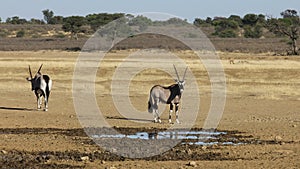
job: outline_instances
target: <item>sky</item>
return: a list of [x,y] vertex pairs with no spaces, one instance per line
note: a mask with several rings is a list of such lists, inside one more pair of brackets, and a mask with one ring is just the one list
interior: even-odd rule
[[3,21],[8,17],[18,16],[21,18],[29,19],[34,18],[39,19],[43,19],[43,15],[41,11],[45,9],[49,9],[53,11],[55,15],[67,16],[76,15],[84,16],[88,14],[105,12],[110,13],[122,13],[137,14],[147,12],[159,12],[171,14],[187,20],[193,22],[195,18],[202,18],[219,16],[228,17],[232,14],[242,16],[249,13],[262,14],[275,17],[279,17],[281,12],[287,9],[294,9],[298,11],[300,10],[300,0],[84,0],[9,0],[0,0],[1,3],[0,8],[0,16]]

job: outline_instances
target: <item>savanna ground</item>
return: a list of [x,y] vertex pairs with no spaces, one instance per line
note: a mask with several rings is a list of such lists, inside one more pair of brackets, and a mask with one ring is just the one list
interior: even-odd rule
[[[265,54],[219,53],[225,72],[227,89],[225,110],[217,129],[223,131],[229,131],[249,144],[235,145],[191,146],[177,146],[160,156],[142,159],[132,159],[119,157],[98,147],[84,133],[74,110],[72,91],[72,80],[75,63],[79,53],[75,52],[51,51],[20,51],[10,52],[1,51],[0,57],[0,167],[5,168],[114,168],[189,168],[195,167],[204,168],[300,168],[300,137],[299,133],[300,123],[300,81],[299,77],[300,57],[269,56]],[[119,128],[137,129],[164,129],[171,126],[167,122],[167,112],[162,115],[163,124],[132,122],[118,114],[112,103],[110,92],[111,82],[113,73],[129,51],[116,51],[104,59],[100,65],[96,80],[96,98],[108,123]],[[131,102],[138,110],[146,111],[147,107],[148,92],[152,85],[160,83],[167,85],[173,83],[173,79],[166,72],[150,69],[136,75],[132,80],[129,90]],[[195,59],[190,51],[180,51],[176,53],[185,60],[195,76],[199,86],[200,98],[200,108],[194,128],[202,128],[208,112],[211,101],[210,97],[211,89],[207,73],[202,64]],[[48,112],[34,110],[36,106],[35,96],[31,91],[30,85],[25,78],[29,76],[28,65],[35,71],[42,62],[44,66],[42,72],[49,74],[53,80],[53,85]],[[197,166],[188,166],[189,161],[195,161]],[[230,58],[234,58],[235,64],[229,64]]]

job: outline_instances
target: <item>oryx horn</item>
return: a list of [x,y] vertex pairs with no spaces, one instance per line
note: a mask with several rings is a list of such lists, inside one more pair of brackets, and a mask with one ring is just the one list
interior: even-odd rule
[[31,69],[29,64],[29,71],[31,80],[33,78],[32,75]]
[[185,80],[186,72],[188,67],[186,67],[182,81],[183,80],[184,81]]
[[40,67],[37,72],[38,73],[39,73],[43,65],[42,63]]
[[173,66],[175,70],[175,71],[178,81],[180,80],[177,70],[174,64],[173,65]]

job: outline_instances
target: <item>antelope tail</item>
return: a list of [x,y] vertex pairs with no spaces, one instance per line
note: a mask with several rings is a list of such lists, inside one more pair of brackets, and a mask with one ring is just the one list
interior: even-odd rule
[[152,111],[152,107],[150,101],[148,101],[148,112],[151,113],[152,113],[153,109]]

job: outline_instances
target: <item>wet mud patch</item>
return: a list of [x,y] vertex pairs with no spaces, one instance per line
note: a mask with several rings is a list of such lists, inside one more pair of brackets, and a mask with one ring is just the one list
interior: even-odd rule
[[0,134],[31,134],[35,135],[50,134],[55,134],[69,136],[77,136],[88,137],[82,128],[70,129],[51,128],[0,128]]
[[[283,141],[273,140],[261,140],[252,135],[238,131],[212,130],[204,130],[200,128],[184,129],[173,129],[173,130],[161,128],[151,128],[153,127],[145,128],[130,128],[114,127],[112,128],[79,128],[71,129],[49,128],[0,128],[0,136],[10,134],[17,135],[21,135],[25,134],[30,135],[59,135],[66,136],[66,140],[70,138],[74,140],[85,140],[86,144],[95,145],[95,140],[103,138],[104,139],[126,139],[146,141],[157,140],[176,140],[174,141],[182,140],[175,146],[179,146],[198,147],[205,146],[209,147],[214,145],[225,146],[236,146],[246,144],[279,144]],[[285,141],[285,143],[293,143],[293,141]],[[201,140],[206,141],[201,144]]]
[[[37,151],[15,150],[0,150],[0,166],[7,168],[22,168],[26,167],[35,168],[81,168],[85,165],[84,161],[92,162],[99,161],[114,161],[137,160],[162,161],[199,160],[218,161],[227,160],[234,161],[242,159],[247,160],[252,160],[239,157],[234,157],[229,155],[229,150],[223,148],[226,146],[242,146],[252,144],[256,145],[263,144],[279,144],[283,143],[275,140],[260,140],[251,135],[237,131],[204,130],[196,128],[189,130],[183,129],[171,130],[155,128],[104,128],[98,129],[94,128],[78,129],[35,128],[21,128],[9,129],[0,129],[0,135],[14,134],[22,137],[22,134],[31,135],[63,135],[69,141],[77,143],[78,147],[73,151]],[[148,154],[148,156],[139,156],[143,158],[128,158],[128,156],[120,156],[118,151],[124,151],[123,146],[130,145],[125,151],[129,154],[132,148],[139,147],[134,144],[145,145],[145,149],[149,149],[149,145],[156,147],[160,144],[165,144],[166,139],[170,143],[176,143],[175,147],[167,147],[167,151],[163,151],[156,154]],[[108,147],[112,147],[115,149],[107,149],[95,145],[104,140],[109,140],[104,142]],[[87,151],[80,150],[80,146],[84,147],[91,146],[95,148]],[[94,136],[94,140],[88,137],[85,131]],[[115,132],[119,135],[111,135]],[[148,152],[141,149],[144,153]],[[284,142],[287,143],[294,143],[292,142]]]
[[[94,141],[101,140],[134,140],[147,141],[160,140],[179,141],[176,146],[183,146],[181,145],[192,147],[203,146],[207,146],[207,147],[215,145],[222,146],[235,146],[249,144],[276,144],[281,143],[275,140],[261,140],[252,135],[238,131],[215,130],[213,129],[209,130],[204,130],[200,128],[184,129],[175,129],[153,128],[125,128],[116,127],[112,128],[85,128],[86,133],[94,139]],[[291,141],[285,143],[293,143]]]
[[151,142],[153,140],[157,140],[168,141],[172,140],[176,141],[180,144],[207,146],[216,144],[221,145],[235,145],[246,144],[246,142],[242,142],[236,134],[239,132],[229,131],[206,130],[198,129],[173,129],[169,130],[165,129],[152,129],[150,128],[141,130],[137,129],[126,130],[118,128],[104,128],[100,129],[86,129],[87,133],[95,140],[110,140],[119,139],[126,140],[124,139],[135,140],[139,140]]

